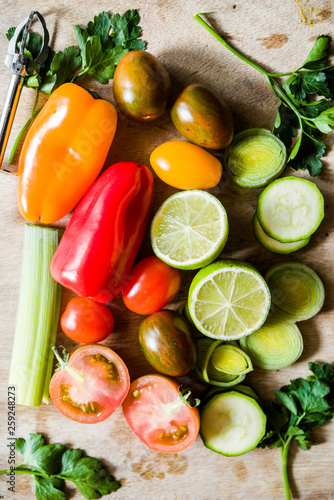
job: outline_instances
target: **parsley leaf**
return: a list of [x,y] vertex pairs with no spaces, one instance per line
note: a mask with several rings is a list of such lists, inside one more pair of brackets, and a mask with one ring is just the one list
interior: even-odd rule
[[73,481],[76,486],[85,498],[91,499],[94,498],[99,498],[103,495],[106,495],[120,488],[120,484],[111,477],[103,465],[98,459],[90,457],[82,457],[82,451],[78,449],[68,450],[64,453],[63,457],[61,473],[60,474],[62,478]]
[[142,40],[138,40],[142,33],[142,29],[139,25],[140,18],[137,9],[127,10],[121,17],[118,13],[110,17],[110,23],[111,21],[113,39],[115,46],[120,45],[131,50],[137,49],[140,50],[145,50],[146,46],[146,42]]
[[317,444],[312,438],[311,433],[312,429],[321,425],[325,422],[334,418],[333,404],[334,388],[334,371],[330,364],[319,364],[311,362],[308,367],[314,374],[305,379],[301,378],[290,381],[290,384],[275,392],[275,399],[269,403],[265,409],[268,421],[268,430],[258,447],[282,447],[283,476],[286,491],[289,491],[287,471],[287,461],[289,445],[292,439],[296,440],[301,449],[306,450],[310,447]]
[[321,69],[324,65],[326,61],[329,44],[331,40],[329,36],[319,35],[317,39],[302,66],[302,68],[313,70],[317,70]]
[[283,87],[290,98],[297,104],[305,103],[307,96],[315,94],[329,98],[331,97],[331,91],[328,84],[325,72],[322,71],[316,72],[301,71],[291,76],[289,79],[284,82]]
[[315,138],[312,138],[305,134],[301,134],[300,138],[298,146],[299,146],[298,150],[294,156],[290,156],[289,166],[295,170],[308,170],[311,176],[314,177],[320,174],[322,166],[320,159],[324,154],[326,146],[325,143]]
[[99,37],[103,46],[109,39],[110,37],[111,22],[110,17],[107,12],[103,11],[99,15],[94,17],[94,22],[90,21],[86,28],[87,33],[90,37],[95,35]]
[[15,444],[16,449],[19,453],[25,457],[26,462],[30,462],[29,461],[36,451],[44,445],[44,441],[43,437],[39,434],[29,434],[28,439],[26,440],[22,438],[16,439]]
[[287,148],[291,148],[292,140],[296,135],[296,130],[299,126],[298,118],[292,110],[283,104],[281,104],[278,111],[273,131],[274,134],[278,136],[280,140],[284,143]]
[[72,74],[81,66],[81,59],[78,48],[74,46],[71,46],[64,49],[64,52],[60,51],[53,56],[50,66],[50,68],[47,72],[43,80],[40,90],[49,95],[54,90],[67,81]]
[[[104,465],[99,459],[87,456],[83,456],[83,451],[79,449],[68,449],[65,445],[59,444],[51,444],[45,445],[43,437],[39,434],[29,434],[27,439],[19,438],[15,440],[16,449],[24,456],[24,462],[14,467],[21,473],[26,473],[34,476],[35,492],[37,500],[64,500],[67,498],[64,490],[65,485],[64,481],[72,481],[85,498],[90,499],[96,499],[115,491],[121,486],[108,472]],[[11,473],[13,470],[2,470],[0,474],[4,474]]]
[[87,73],[102,84],[107,84],[109,80],[113,78],[116,67],[122,57],[131,50],[138,49],[145,49],[147,43],[137,38],[141,36],[142,30],[138,25],[140,18],[136,9],[126,11],[123,15],[116,14],[109,16],[105,11],[94,17],[94,21],[89,22],[86,28],[84,29],[77,25],[73,26],[80,50],[82,61],[82,69],[75,78]]
[[37,500],[66,500],[66,495],[64,491],[63,492],[64,486],[64,480],[57,478],[46,478],[39,476],[34,476],[35,494]]
[[120,46],[115,47],[111,44],[104,49],[102,49],[102,43],[100,37],[96,35],[89,36],[86,30],[84,30],[78,26],[74,26],[74,28],[78,43],[80,48],[82,60],[82,70],[77,76],[87,73],[102,84],[107,84],[110,78],[112,79],[117,65],[120,60],[128,51]]

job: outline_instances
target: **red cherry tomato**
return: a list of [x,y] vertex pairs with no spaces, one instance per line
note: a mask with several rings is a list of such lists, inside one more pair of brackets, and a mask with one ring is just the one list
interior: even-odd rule
[[122,291],[123,299],[126,307],[132,311],[142,315],[151,314],[160,310],[173,300],[180,288],[181,284],[181,275],[179,270],[171,267],[155,256],[150,256],[137,263],[132,269],[127,283]]
[[114,319],[112,313],[108,307],[89,298],[83,297],[76,297],[70,300],[61,318],[61,327],[66,335],[71,339],[80,343],[93,343],[102,341],[109,336],[113,329],[114,323]]
[[140,440],[150,448],[156,451],[174,453],[182,451],[192,444],[199,432],[199,414],[198,409],[189,407],[180,396],[178,391],[179,383],[174,379],[160,375],[146,375],[136,380],[131,384],[129,392],[123,403],[123,413],[128,424]]
[[106,346],[95,344],[91,344],[77,347],[71,354],[68,361],[64,360],[61,369],[55,372],[51,379],[49,390],[51,399],[55,407],[64,415],[70,419],[78,422],[91,424],[103,421],[107,418],[121,405],[129,390],[130,382],[128,370],[124,362],[113,350]]

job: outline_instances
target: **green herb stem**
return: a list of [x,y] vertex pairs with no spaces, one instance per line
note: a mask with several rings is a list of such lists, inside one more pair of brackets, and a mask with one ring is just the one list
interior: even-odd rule
[[286,500],[291,500],[291,496],[289,483],[288,474],[288,466],[287,468],[288,462],[288,456],[289,444],[289,440],[282,446],[281,450],[282,466],[282,470],[284,485],[285,494]]
[[263,68],[256,63],[252,61],[237,50],[233,47],[215,32],[200,16],[208,12],[199,12],[194,15],[194,18],[213,36],[230,51],[240,59],[247,63],[257,70],[265,76],[269,75]]
[[[54,477],[59,477],[57,476],[53,476],[39,472],[35,470],[24,468],[19,465],[20,466],[15,466],[15,474],[19,473],[22,474],[27,474],[35,476],[40,476],[45,478]],[[0,471],[0,475],[8,474],[12,474],[14,472],[10,469],[6,469],[8,470],[2,470]]]
[[12,164],[13,162],[14,157],[19,144],[24,134],[41,110],[43,108],[41,108],[36,111],[33,112],[19,133],[14,143],[8,160],[8,164]]

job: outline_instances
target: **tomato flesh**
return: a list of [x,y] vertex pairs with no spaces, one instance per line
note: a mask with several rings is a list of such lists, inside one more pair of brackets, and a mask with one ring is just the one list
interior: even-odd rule
[[126,285],[122,291],[123,300],[127,308],[136,313],[145,315],[154,313],[160,310],[172,301],[179,291],[181,284],[181,275],[179,270],[171,267],[155,256],[150,256],[139,261],[132,269]]
[[107,338],[113,329],[114,323],[113,315],[109,308],[105,305],[97,302],[92,299],[85,297],[75,297],[69,301],[61,319],[61,327],[65,334],[71,339],[77,342],[84,343],[90,343],[99,342]]
[[67,367],[55,372],[50,383],[50,396],[55,407],[68,418],[83,423],[95,423],[103,421],[111,415],[122,403],[127,394],[130,384],[129,374],[126,365],[122,360],[113,350],[106,346],[93,344],[78,347],[70,356]]
[[191,408],[181,401],[178,392],[179,384],[173,379],[160,375],[146,375],[138,379],[131,384],[128,395],[123,403],[123,411],[126,421],[137,436],[150,448],[157,451],[173,453],[183,451],[195,440],[199,430],[199,413],[197,408]]

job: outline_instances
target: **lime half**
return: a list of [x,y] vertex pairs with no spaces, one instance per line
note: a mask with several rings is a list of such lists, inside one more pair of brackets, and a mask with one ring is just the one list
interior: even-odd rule
[[226,212],[223,206],[217,198],[205,191],[197,190],[187,190],[172,195],[161,205],[153,219],[151,227],[151,241],[153,250],[158,257],[169,265],[181,269],[197,269],[210,263],[220,254],[224,247],[228,236],[228,221]]
[[196,327],[205,335],[212,338],[230,340],[240,338],[257,330],[264,322],[269,312],[271,299],[269,289],[264,279],[252,265],[242,261],[228,259],[215,262],[199,271],[195,276],[190,286],[188,302],[189,312]]

